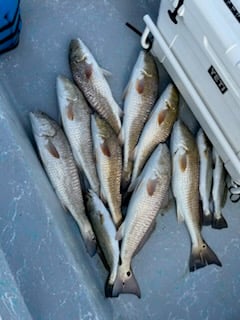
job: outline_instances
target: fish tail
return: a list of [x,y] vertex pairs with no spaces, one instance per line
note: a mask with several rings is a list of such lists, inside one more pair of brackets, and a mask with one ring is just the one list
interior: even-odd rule
[[212,228],[216,229],[220,229],[227,228],[228,226],[227,222],[221,213],[220,217],[213,216],[212,224]]
[[207,213],[203,213],[202,218],[202,225],[207,226],[211,225],[212,223],[212,217],[211,213],[205,214]]
[[203,241],[198,247],[192,247],[192,251],[190,257],[189,266],[190,272],[196,271],[198,269],[206,266],[211,264],[215,264],[219,266],[222,266],[222,264],[213,250],[209,247],[207,243]]
[[[135,277],[131,269],[127,271],[125,271],[125,267],[123,270],[123,265],[120,265],[119,267],[117,276],[114,282],[111,294],[112,294],[111,297],[118,297],[120,293],[121,294],[133,294],[137,296],[139,298],[141,298],[141,292],[139,286]],[[107,288],[110,289],[110,287]]]

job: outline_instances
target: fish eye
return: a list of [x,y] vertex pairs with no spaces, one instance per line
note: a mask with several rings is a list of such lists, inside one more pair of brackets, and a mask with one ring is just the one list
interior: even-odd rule
[[206,244],[203,244],[202,247],[203,249],[206,248]]
[[126,273],[129,278],[131,276],[131,272],[129,271]]

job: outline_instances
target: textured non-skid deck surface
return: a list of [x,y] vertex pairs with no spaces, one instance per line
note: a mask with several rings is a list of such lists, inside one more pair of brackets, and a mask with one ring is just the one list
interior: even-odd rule
[[[222,261],[222,268],[212,265],[192,273],[188,273],[188,261],[190,249],[189,239],[185,226],[177,223],[173,200],[163,216],[158,216],[157,228],[142,250],[134,259],[133,269],[142,291],[142,299],[127,294],[111,300],[104,298],[104,284],[107,274],[98,257],[90,258],[86,253],[76,225],[71,217],[62,209],[42,168],[32,144],[28,115],[30,110],[42,109],[58,120],[59,115],[56,101],[55,84],[56,76],[60,73],[70,76],[68,64],[68,45],[71,38],[81,37],[91,49],[101,65],[112,73],[109,82],[117,101],[121,104],[122,93],[140,49],[138,36],[125,27],[127,20],[143,31],[142,15],[149,13],[156,21],[159,5],[158,1],[148,0],[135,1],[101,0],[97,1],[85,0],[47,0],[39,1],[22,0],[21,6],[22,10],[23,28],[19,47],[13,52],[0,56],[0,174],[1,206],[0,227],[1,259],[0,306],[0,315],[2,319],[85,319],[155,319],[238,320],[240,312],[240,277],[239,273],[240,229],[240,205],[227,202],[223,211],[229,225],[228,229],[218,231],[207,227],[203,228],[203,236]],[[160,67],[161,91],[166,84],[167,76]]]

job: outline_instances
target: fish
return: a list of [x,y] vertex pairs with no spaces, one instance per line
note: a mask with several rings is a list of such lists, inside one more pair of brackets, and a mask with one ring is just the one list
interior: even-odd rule
[[67,139],[59,125],[45,113],[38,111],[30,113],[30,119],[34,137],[43,165],[51,183],[64,209],[70,212],[78,225],[87,250],[90,256],[94,255],[96,251],[96,238],[90,223],[87,217],[84,205],[77,168]]
[[96,235],[98,245],[99,245],[104,256],[110,271],[108,279],[106,283],[105,290],[105,297],[111,297],[113,285],[117,276],[118,267],[120,250],[119,249],[119,242],[116,238],[116,227],[109,212],[97,194],[90,190],[87,196],[87,205],[89,217],[91,221],[94,231]]
[[185,221],[185,223],[191,239],[191,252],[189,262],[189,270],[191,272],[210,264],[222,265],[217,256],[202,237],[201,230],[199,202],[199,155],[197,145],[194,137],[181,120],[175,122],[171,136],[170,143],[172,162],[172,189],[174,197],[176,201],[177,218],[179,222]]
[[57,77],[57,96],[63,127],[70,144],[76,162],[81,172],[85,174],[92,190],[99,195],[100,189],[100,185],[96,170],[96,162],[93,155],[93,144],[91,130],[91,116],[92,112],[85,99],[82,93],[74,83],[64,76],[61,75]]
[[130,192],[134,186],[134,182],[139,175],[146,161],[149,157],[156,146],[161,142],[165,142],[169,135],[172,129],[173,125],[176,120],[178,112],[178,108],[179,94],[177,88],[172,84],[168,84],[164,91],[156,103],[146,123],[140,136],[139,141],[134,151],[134,162],[132,175],[131,179],[131,183],[128,189]]
[[110,87],[104,75],[103,69],[101,69],[96,60],[86,45],[82,40],[78,38],[70,41],[69,50],[69,60],[70,66],[72,73],[73,78],[75,82],[80,89],[91,106],[91,107],[109,123],[117,135],[119,135],[121,127],[121,123],[122,111],[121,109],[113,97]]
[[118,142],[118,138],[117,136],[107,121],[95,113],[95,114],[91,116],[91,124],[93,140],[94,151],[96,159],[96,163],[97,171],[100,182],[100,192],[101,198],[104,202],[108,204],[114,223],[118,227],[122,221],[121,202],[121,198],[120,185],[121,181],[122,161],[122,152],[121,147]]
[[121,131],[119,137],[123,144],[123,164],[122,185],[122,189],[126,190],[129,184],[133,167],[134,150],[139,138],[140,134],[152,108],[158,96],[159,80],[157,66],[151,53],[141,50],[132,72],[125,94],[123,111],[124,113]]
[[222,209],[224,206],[226,199],[227,194],[226,175],[226,170],[225,170],[223,162],[217,152],[215,148],[213,146],[213,185],[212,189],[213,209],[214,207],[213,213],[212,228],[216,229],[220,229],[227,228],[228,226],[227,222],[222,214]]
[[159,144],[147,162],[141,174],[141,178],[132,195],[129,203],[126,216],[117,233],[116,239],[122,240],[120,252],[120,264],[118,270],[118,274],[115,282],[113,288],[112,296],[115,297],[122,293],[134,294],[140,298],[141,294],[140,288],[134,275],[131,266],[132,259],[139,250],[139,246],[142,246],[144,241],[148,238],[148,233],[154,229],[153,226],[156,222],[156,217],[168,191],[171,178],[171,165],[169,149],[166,144]]
[[206,135],[202,129],[200,128],[197,134],[196,138],[198,149],[200,159],[200,163],[199,186],[200,198],[201,200],[203,213],[202,218],[202,223],[205,225],[212,225],[211,195],[212,185],[213,174],[212,165],[213,165],[212,160],[212,146]]

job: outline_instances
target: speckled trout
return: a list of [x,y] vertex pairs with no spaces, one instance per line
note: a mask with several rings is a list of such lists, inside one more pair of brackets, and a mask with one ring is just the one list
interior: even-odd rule
[[193,136],[186,126],[179,120],[174,125],[171,137],[171,146],[172,166],[173,170],[172,175],[172,188],[176,203],[177,215],[178,221],[184,221],[188,230],[191,239],[192,247],[189,264],[190,271],[194,271],[199,268],[204,267],[210,264],[215,264],[221,267],[221,263],[216,255],[204,240],[202,237],[201,233],[199,205],[199,155],[197,145]]
[[98,194],[99,194],[99,182],[96,170],[96,163],[93,154],[93,145],[91,131],[91,111],[83,95],[73,82],[63,76],[57,76],[57,92],[58,102],[64,130],[70,143],[75,160],[81,172],[85,174],[92,190]]
[[108,204],[114,222],[117,228],[122,221],[121,204],[120,182],[121,183],[122,156],[121,147],[118,142],[118,138],[113,130],[106,120],[103,119],[96,114],[94,114],[91,119],[93,140],[94,150],[96,158],[97,171],[100,182],[101,196],[104,201]]
[[70,41],[69,55],[69,59],[70,65],[72,72],[73,78],[76,83],[79,87],[93,109],[103,117],[111,126],[117,135],[119,134],[121,127],[121,123],[120,118],[122,111],[114,99],[109,85],[106,80],[102,70],[99,66],[93,55],[81,39],[74,39]]
[[88,252],[91,256],[95,254],[96,250],[96,238],[90,223],[86,215],[85,211],[77,168],[68,142],[62,130],[55,121],[42,112],[30,112],[30,118],[34,136],[43,165],[63,207],[71,213],[78,225],[80,230]]
[[133,167],[134,150],[139,138],[140,134],[158,95],[158,88],[159,84],[157,67],[154,59],[150,52],[141,51],[132,72],[125,95],[124,106],[124,114],[122,127],[120,136],[124,144],[123,165],[122,187],[125,191],[130,181]]
[[120,253],[121,263],[118,269],[118,275],[113,287],[112,295],[117,296],[121,293],[131,293],[136,295],[140,298],[141,294],[138,284],[131,269],[131,262],[134,255],[135,255],[142,243],[143,238],[146,238],[146,234],[151,230],[158,212],[163,202],[168,190],[171,176],[171,167],[170,154],[166,144],[159,144],[149,159],[141,174],[139,182],[133,193],[128,206],[126,217],[119,229],[117,235],[117,239],[122,239],[121,249]]

